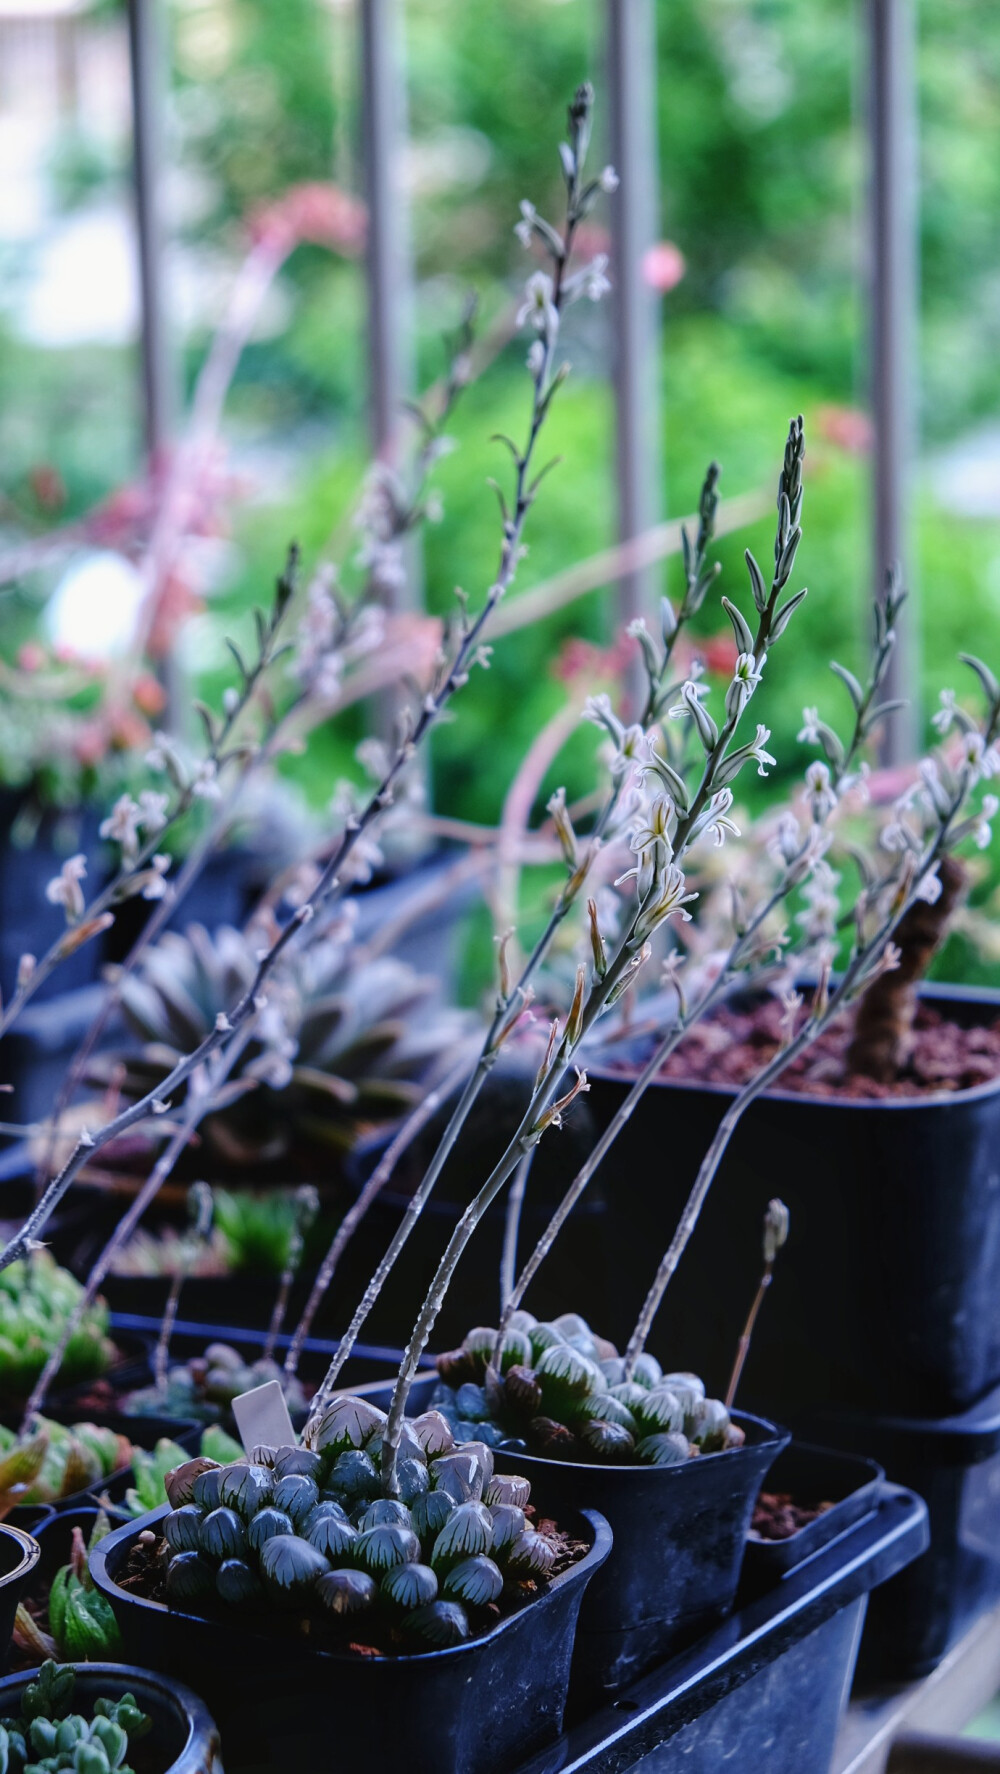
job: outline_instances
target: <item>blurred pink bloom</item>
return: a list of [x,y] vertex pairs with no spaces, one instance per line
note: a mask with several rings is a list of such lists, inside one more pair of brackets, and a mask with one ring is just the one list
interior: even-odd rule
[[869,415],[859,409],[844,405],[829,404],[819,407],[816,416],[816,427],[821,438],[850,454],[864,455],[870,450],[872,441],[872,427]]
[[675,288],[684,277],[686,270],[686,261],[680,249],[672,242],[663,240],[650,247],[643,256],[642,269],[645,282],[652,288],[661,293],[666,293]]
[[284,252],[289,252],[298,242],[309,241],[352,255],[360,252],[364,244],[367,217],[364,205],[332,183],[311,182],[292,187],[280,197],[256,210],[250,217],[250,230],[255,241],[264,242]]
[[17,656],[18,665],[24,672],[33,673],[42,669],[46,663],[46,654],[41,645],[36,641],[29,641],[22,645]]

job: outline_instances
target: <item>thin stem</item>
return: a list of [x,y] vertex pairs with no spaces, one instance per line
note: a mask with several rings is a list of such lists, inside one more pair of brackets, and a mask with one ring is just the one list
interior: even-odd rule
[[[401,1156],[460,1084],[468,1067],[464,1061],[435,1089],[429,1092],[403,1123],[356,1200],[344,1216],[317,1273],[307,1304],[295,1331],[284,1362],[285,1372],[290,1376],[296,1374],[302,1350],[320,1306],[331,1285],[342,1254],[370,1207],[389,1181]],[[394,1239],[367,1287],[364,1296],[338,1346],[338,1350],[314,1399],[313,1409],[319,1409],[329,1397],[388,1276],[405,1239],[398,1242]],[[408,1223],[407,1236],[420,1211],[410,1201],[404,1215],[404,1223]]]
[[750,1346],[753,1333],[762,1304],[773,1278],[773,1261],[766,1263],[747,1319],[738,1343],[734,1364],[724,1401],[727,1411],[732,1409],[736,1394]]
[[502,1313],[515,1289],[517,1252],[521,1218],[526,1189],[537,1147],[532,1147],[519,1164],[508,1196],[500,1270],[500,1304]]

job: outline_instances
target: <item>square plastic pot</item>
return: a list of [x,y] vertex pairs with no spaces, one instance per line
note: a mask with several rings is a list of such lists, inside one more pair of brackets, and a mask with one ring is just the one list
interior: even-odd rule
[[[754,1335],[742,1385],[742,1399],[787,1421],[821,1397],[839,1408],[938,1414],[962,1409],[1000,1380],[1000,1079],[973,1089],[880,1101],[809,1098],[776,1090],[751,1105],[732,1138],[696,1229],[659,1312],[653,1346],[703,1375],[710,1391],[724,1390],[739,1333],[759,1277],[761,1219],[768,1200],[778,1194],[791,1209],[791,1236]],[[650,1086],[594,1180],[606,1199],[602,1274],[595,1276],[593,1319],[616,1341],[628,1334],[632,1295],[617,1287],[618,1277],[634,1273],[638,1254],[665,1248],[704,1153],[734,1093],[731,1088],[666,1082]],[[935,1006],[966,1025],[1000,1017],[1000,993],[927,990]],[[589,1108],[603,1128],[628,1094],[630,1080],[597,1064],[588,1057]],[[656,1166],[655,1189],[649,1185],[651,1155],[661,1150],[669,1129],[671,1164]]]
[[553,1580],[543,1594],[482,1637],[449,1649],[397,1657],[366,1657],[311,1651],[306,1640],[253,1629],[236,1615],[205,1617],[143,1599],[118,1587],[116,1579],[139,1532],[159,1525],[166,1507],[110,1534],[95,1548],[89,1564],[94,1581],[113,1606],[128,1655],[167,1676],[198,1684],[222,1730],[228,1774],[260,1774],[269,1769],[340,1770],[354,1765],[375,1774],[505,1774],[536,1747],[557,1736],[562,1726],[577,1617],[586,1586],[611,1552],[611,1533],[604,1518],[591,1510],[562,1523],[589,1545],[585,1558]]
[[[573,1667],[573,1704],[617,1691],[655,1663],[703,1633],[730,1610],[737,1588],[754,1504],[768,1469],[789,1440],[789,1432],[767,1421],[737,1412],[734,1416],[747,1438],[743,1448],[705,1455],[671,1466],[588,1464],[548,1459],[525,1452],[515,1441],[497,1450],[502,1469],[524,1474],[558,1519],[586,1508],[597,1508],[609,1521],[614,1539],[612,1555],[589,1588],[581,1609]],[[428,1407],[438,1381],[436,1375],[413,1385],[407,1409],[412,1415]],[[364,1387],[362,1393],[381,1408],[387,1408],[391,1388]]]
[[917,1490],[927,1503],[930,1528],[930,1548],[880,1593],[872,1608],[862,1650],[862,1667],[867,1678],[916,1679],[930,1672],[979,1616],[1000,1601],[1000,1386],[966,1411],[946,1418],[920,1419],[883,1415],[823,1413],[814,1417],[815,1432],[830,1443],[864,1452],[881,1462],[890,1478]]
[[886,1475],[876,1461],[794,1440],[778,1457],[768,1475],[768,1491],[788,1495],[800,1505],[830,1504],[822,1514],[782,1540],[765,1540],[750,1530],[745,1551],[740,1591],[744,1599],[772,1588],[790,1571],[799,1568],[875,1508]]
[[869,1592],[901,1570],[927,1543],[927,1518],[923,1501],[903,1489],[888,1485],[873,1510],[759,1600],[743,1608],[692,1647],[621,1692],[612,1705],[595,1710],[575,1724],[549,1751],[524,1764],[517,1774],[716,1774],[732,1769],[744,1774],[827,1774],[849,1689]]
[[[218,1730],[203,1702],[191,1691],[173,1682],[167,1683],[148,1671],[123,1664],[97,1662],[74,1665],[76,1679],[73,1694],[73,1710],[91,1715],[97,1698],[118,1699],[131,1692],[142,1711],[152,1716],[153,1728],[149,1738],[143,1741],[143,1767],[164,1774],[223,1774]],[[39,1675],[36,1669],[0,1680],[0,1715],[10,1716],[18,1713],[25,1686]]]

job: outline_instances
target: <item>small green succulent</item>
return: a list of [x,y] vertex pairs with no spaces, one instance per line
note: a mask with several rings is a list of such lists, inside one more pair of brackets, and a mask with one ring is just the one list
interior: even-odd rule
[[165,1415],[222,1425],[229,1430],[234,1427],[231,1408],[233,1398],[274,1378],[281,1384],[290,1412],[305,1410],[307,1400],[297,1380],[284,1374],[283,1369],[273,1360],[261,1359],[249,1364],[233,1347],[220,1342],[207,1345],[204,1354],[170,1368],[164,1392],[154,1386],[130,1394],[124,1407],[129,1415]]
[[29,1433],[23,1436],[0,1425],[0,1517],[19,1504],[34,1505],[54,1503],[125,1469],[131,1463],[134,1449],[126,1436],[87,1421],[67,1426],[42,1416],[34,1416]]
[[74,1774],[133,1774],[126,1760],[131,1744],[152,1729],[152,1719],[140,1710],[131,1692],[114,1701],[101,1697],[94,1702],[94,1716],[90,1719],[68,1710],[74,1693],[75,1671],[46,1661],[35,1681],[26,1685],[18,1717],[0,1720],[0,1774],[60,1774],[64,1769]]
[[[161,1506],[165,1496],[165,1480],[168,1474],[189,1458],[188,1452],[177,1443],[162,1437],[151,1452],[137,1447],[133,1448],[133,1469],[134,1485],[126,1492],[125,1509],[135,1519]],[[224,1462],[238,1461],[242,1456],[242,1447],[216,1424],[206,1429],[201,1438],[200,1455]]]
[[396,1472],[400,1497],[383,1497],[380,1474],[384,1413],[364,1399],[342,1394],[310,1426],[308,1447],[254,1448],[250,1460],[221,1466],[204,1459],[189,1461],[165,1479],[172,1508],[161,1526],[168,1550],[166,1585],[168,1603],[182,1609],[217,1599],[235,1608],[295,1610],[345,1625],[355,1637],[360,1626],[383,1649],[403,1653],[452,1646],[490,1627],[500,1598],[527,1599],[554,1572],[558,1547],[531,1522],[529,1481],[495,1472],[492,1451],[482,1442],[459,1448],[444,1418],[434,1410],[405,1423]]
[[[27,1397],[60,1340],[69,1319],[84,1292],[81,1284],[44,1249],[33,1252],[29,1260],[15,1262],[0,1274],[0,1394],[13,1398]],[[114,1348],[108,1336],[108,1309],[99,1297],[84,1313],[67,1346],[58,1374],[62,1384],[67,1385],[94,1378],[106,1371],[114,1357]]]
[[103,1509],[96,1519],[86,1546],[79,1526],[73,1528],[70,1561],[57,1571],[50,1588],[48,1603],[49,1630],[62,1661],[115,1660],[124,1654],[121,1636],[111,1605],[93,1585],[89,1570],[89,1555],[112,1527],[108,1516]]
[[469,1332],[460,1348],[438,1357],[437,1366],[443,1383],[431,1402],[448,1420],[458,1443],[484,1439],[495,1446],[512,1437],[522,1438],[532,1451],[567,1460],[673,1465],[699,1455],[740,1447],[745,1437],[721,1401],[707,1397],[703,1382],[692,1372],[665,1373],[648,1351],[639,1356],[630,1379],[625,1378],[625,1363],[611,1343],[595,1335],[579,1314],[567,1313],[550,1322],[539,1322],[529,1312],[514,1312],[499,1353],[499,1375],[486,1386],[487,1372],[497,1341],[497,1329],[479,1326]]

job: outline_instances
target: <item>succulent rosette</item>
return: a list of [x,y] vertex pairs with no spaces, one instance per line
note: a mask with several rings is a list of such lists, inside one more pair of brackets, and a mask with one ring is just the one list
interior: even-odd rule
[[567,1313],[549,1322],[537,1321],[529,1312],[514,1312],[497,1351],[498,1330],[480,1326],[470,1331],[459,1348],[437,1358],[442,1383],[432,1399],[459,1445],[479,1440],[494,1448],[515,1437],[535,1453],[570,1460],[669,1465],[743,1445],[744,1434],[721,1401],[708,1397],[702,1379],[688,1371],[666,1372],[648,1351],[637,1357],[630,1379],[625,1377],[625,1362],[611,1343],[595,1334],[579,1314]]
[[444,1416],[433,1409],[405,1423],[396,1469],[399,1497],[382,1495],[381,1452],[386,1415],[363,1398],[341,1395],[310,1425],[308,1446],[253,1449],[250,1461],[223,1466],[204,1458],[188,1461],[168,1475],[165,1483],[171,1509],[163,1521],[166,1600],[177,1607],[221,1601],[226,1607],[306,1611],[349,1626],[352,1638],[363,1628],[388,1649],[416,1652],[455,1645],[492,1627],[503,1602],[515,1607],[530,1599],[568,1554],[559,1541],[537,1528],[531,1518],[529,1481],[495,1472],[492,1450],[480,1439],[460,1447]]

